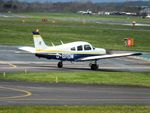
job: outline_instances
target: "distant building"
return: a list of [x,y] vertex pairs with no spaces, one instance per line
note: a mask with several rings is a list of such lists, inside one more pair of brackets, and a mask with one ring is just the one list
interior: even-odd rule
[[112,13],[110,12],[100,11],[99,10],[98,15],[110,15]]
[[140,11],[140,14],[144,15],[145,13],[145,16],[150,18],[150,7],[148,7],[144,8],[144,9]]
[[148,7],[144,8],[142,11],[141,9],[141,13],[145,13],[150,14],[150,8]]
[[126,12],[120,12],[116,11],[110,12],[101,11],[97,13],[99,14],[97,15],[116,15],[129,16],[136,16],[137,14],[136,13]]

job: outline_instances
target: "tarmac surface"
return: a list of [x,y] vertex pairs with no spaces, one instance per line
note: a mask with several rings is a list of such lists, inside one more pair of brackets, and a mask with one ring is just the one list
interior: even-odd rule
[[[38,83],[22,82],[16,81],[12,81],[0,80],[0,105],[150,105],[150,87],[140,87],[118,86],[92,85],[70,84],[58,84]],[[0,45],[0,73],[12,73],[28,71],[29,72],[53,72],[57,71],[61,72],[64,71],[68,72],[68,71],[72,72],[79,71],[91,71],[89,67],[89,62],[77,63],[64,62],[64,68],[60,69],[57,68],[57,61],[51,60],[38,59],[32,54],[26,53],[22,51],[18,50],[16,46],[4,46]],[[150,62],[146,61],[133,59],[126,57],[124,58],[120,58],[101,60],[99,62],[101,68],[97,71],[123,72],[121,71],[134,72],[150,72]]]
[[150,105],[150,87],[138,87],[118,86],[111,86],[99,85],[95,85],[65,84],[56,84],[36,83],[21,82],[13,81],[8,81],[0,80],[0,105]]
[[[60,67],[58,70],[57,65],[58,61],[52,60],[40,59],[34,56],[34,54],[27,53],[23,51],[19,50],[18,50],[16,46],[6,46],[0,45],[0,73],[4,73],[4,72],[8,73],[17,72],[22,72],[26,71],[31,72],[40,72],[59,71],[72,71],[70,72],[79,71],[91,71],[89,66],[89,62],[72,62],[74,63],[68,62],[64,62],[64,66],[61,70]],[[122,58],[117,58],[111,59],[99,60],[99,66],[100,66],[98,71],[104,71],[117,72],[117,71],[121,72],[125,71],[126,72],[150,72],[150,61],[146,61],[126,57]]]

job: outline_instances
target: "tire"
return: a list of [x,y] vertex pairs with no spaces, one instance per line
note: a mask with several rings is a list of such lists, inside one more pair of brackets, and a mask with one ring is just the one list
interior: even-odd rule
[[58,62],[58,68],[62,68],[63,67],[63,63],[62,62]]
[[91,70],[97,70],[98,69],[98,65],[96,64],[92,64],[91,66]]

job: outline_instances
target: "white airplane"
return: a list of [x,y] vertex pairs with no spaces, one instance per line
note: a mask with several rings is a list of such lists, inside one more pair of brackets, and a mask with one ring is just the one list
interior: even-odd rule
[[93,14],[91,13],[93,12],[88,9],[87,11],[78,11],[77,13],[81,14],[85,14],[89,15]]
[[147,15],[146,18],[150,18],[150,15]]
[[52,46],[47,46],[44,42],[41,36],[40,35],[39,31],[37,30],[38,31],[34,31],[33,34],[34,43],[35,47],[30,47],[26,46],[22,47],[19,47],[19,49],[30,52],[30,53],[34,53],[36,57],[50,59],[54,59],[59,60],[58,64],[58,68],[62,68],[63,66],[63,61],[79,62],[88,61],[93,61],[93,63],[90,63],[90,66],[92,70],[97,70],[99,66],[97,63],[98,60],[103,59],[112,58],[121,57],[137,55],[141,55],[141,53],[131,53],[113,54],[106,54],[106,50],[102,48],[97,48],[93,47],[90,43],[86,42],[80,41],[69,43],[63,44],[63,41],[61,45],[59,45],[55,46],[52,42]]

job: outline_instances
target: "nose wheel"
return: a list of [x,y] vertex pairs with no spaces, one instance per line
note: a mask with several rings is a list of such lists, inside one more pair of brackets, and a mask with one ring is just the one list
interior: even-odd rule
[[58,66],[57,64],[58,68],[62,68],[63,66],[63,62],[62,61],[58,62]]
[[91,70],[98,70],[99,66],[97,63],[96,59],[94,64],[90,64]]

